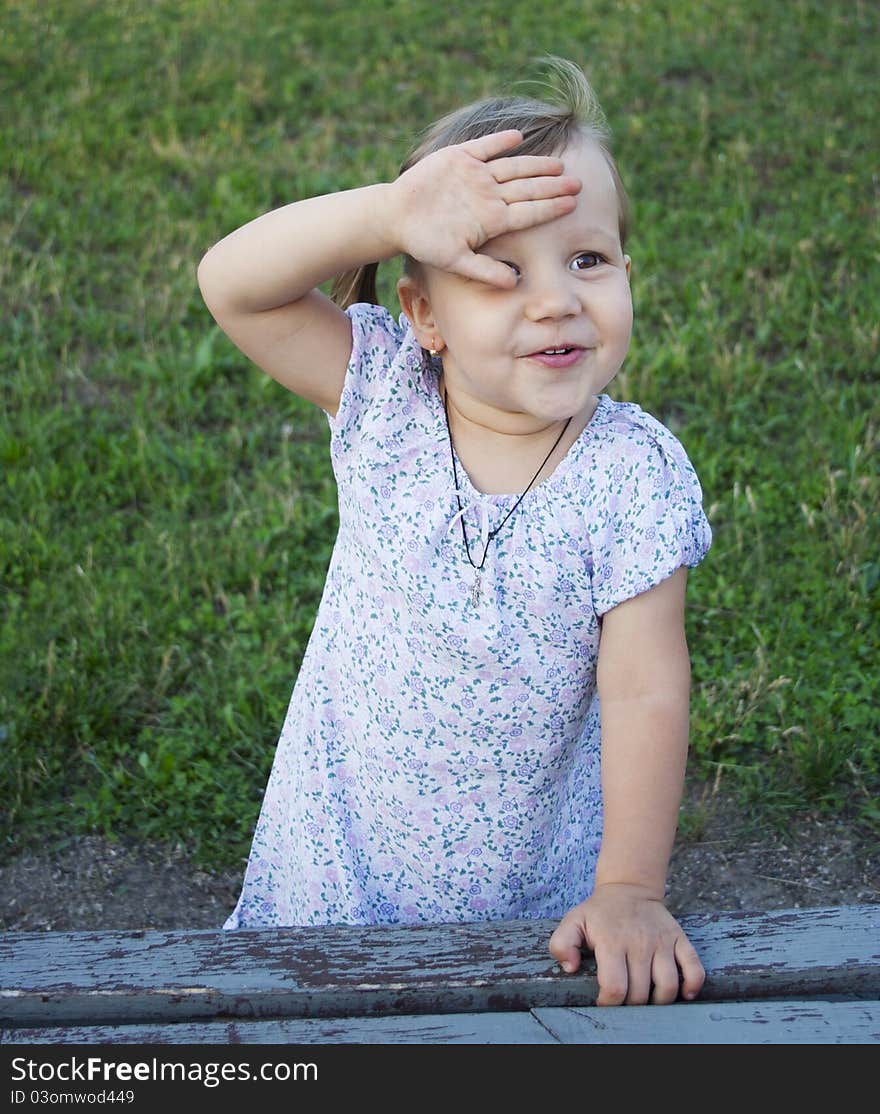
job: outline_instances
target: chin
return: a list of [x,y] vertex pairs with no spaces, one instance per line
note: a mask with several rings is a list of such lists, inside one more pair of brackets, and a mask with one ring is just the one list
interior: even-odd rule
[[591,388],[586,391],[582,390],[562,392],[558,397],[546,400],[541,404],[536,405],[531,412],[534,416],[547,421],[560,421],[583,413],[587,408],[592,406],[597,393]]

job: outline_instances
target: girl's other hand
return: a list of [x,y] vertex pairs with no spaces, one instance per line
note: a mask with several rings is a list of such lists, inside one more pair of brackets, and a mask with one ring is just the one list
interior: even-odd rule
[[679,925],[662,903],[638,885],[604,884],[596,887],[592,896],[565,914],[550,939],[549,952],[570,973],[577,971],[581,963],[580,946],[585,945],[593,951],[597,963],[599,988],[598,1005],[670,1004],[680,995],[687,1000],[696,997],[704,982],[705,972],[695,950]]
[[511,149],[523,141],[522,133],[511,129],[441,149],[420,160],[389,186],[390,209],[388,219],[398,250],[425,264],[501,287],[512,288],[517,278],[506,264],[476,252],[484,243],[499,236],[553,220],[574,210],[581,180],[563,174],[563,161],[558,157],[529,156],[499,157],[504,150]]

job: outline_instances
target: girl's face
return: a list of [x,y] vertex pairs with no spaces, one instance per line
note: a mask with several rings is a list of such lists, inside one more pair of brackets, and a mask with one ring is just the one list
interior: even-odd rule
[[400,281],[401,303],[423,347],[441,349],[447,392],[458,409],[497,433],[526,434],[573,415],[590,416],[597,396],[613,379],[626,356],[632,329],[632,306],[629,282],[630,261],[621,248],[618,225],[618,201],[611,172],[598,145],[585,139],[562,152],[566,173],[579,177],[583,184],[575,209],[561,218],[488,241],[479,251],[511,265],[519,279],[513,289],[503,289],[423,265],[417,278]]

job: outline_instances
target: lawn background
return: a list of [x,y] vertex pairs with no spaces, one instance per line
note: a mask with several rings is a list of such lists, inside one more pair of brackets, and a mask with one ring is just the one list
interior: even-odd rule
[[[689,634],[694,672],[691,782],[733,794],[765,821],[784,824],[795,810],[833,811],[878,830],[877,598],[878,272],[876,79],[877,5],[857,2],[493,0],[483,3],[190,0],[103,3],[7,2],[0,48],[3,425],[0,429],[0,765],[4,810],[1,856],[53,846],[86,831],[183,844],[209,868],[239,863],[246,852],[287,703],[313,620],[337,523],[325,417],[255,369],[216,329],[198,294],[194,271],[205,249],[240,223],[291,200],[393,176],[416,131],[447,110],[522,78],[532,57],[548,50],[581,62],[596,87],[614,133],[614,146],[633,204],[635,343],[611,394],[648,408],[681,436],[702,479],[715,545],[690,580]],[[394,268],[387,268],[380,294],[392,308]]]

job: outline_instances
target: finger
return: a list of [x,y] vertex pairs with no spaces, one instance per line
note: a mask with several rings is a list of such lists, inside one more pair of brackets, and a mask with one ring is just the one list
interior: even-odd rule
[[681,972],[681,996],[688,1000],[695,998],[703,986],[705,979],[705,971],[695,950],[686,936],[682,935],[676,939],[674,950],[675,959]]
[[580,968],[581,960],[580,945],[582,941],[582,934],[576,926],[569,926],[561,924],[550,937],[549,946],[549,952],[561,965],[567,973],[574,973]]
[[449,267],[449,270],[468,278],[506,289],[512,289],[516,284],[516,275],[510,267],[503,263],[488,256],[476,252],[462,257]]
[[651,971],[653,986],[651,997],[652,1004],[663,1005],[672,1003],[676,1000],[679,990],[679,971],[672,951],[659,951],[654,955]]
[[524,139],[521,131],[511,129],[491,134],[467,141],[459,145],[464,150],[481,161],[487,161],[514,147]]
[[508,231],[518,231],[551,221],[573,211],[577,203],[575,198],[570,195],[532,201],[514,203],[507,207]]
[[610,1006],[621,1005],[627,999],[628,987],[628,969],[625,954],[621,952],[608,952],[598,948],[595,954],[597,965],[597,974],[600,992],[595,1003],[599,1006]]
[[557,176],[563,173],[564,165],[562,158],[547,156],[523,155],[499,158],[492,162],[491,171],[496,181],[500,183],[508,182],[516,179],[546,176]]
[[627,977],[628,987],[625,1001],[627,1005],[646,1005],[649,1001],[651,990],[651,958],[641,953],[627,953]]
[[579,179],[569,176],[541,176],[529,178],[519,178],[502,183],[502,188],[498,191],[505,202],[510,204],[576,194],[580,192],[582,184]]

